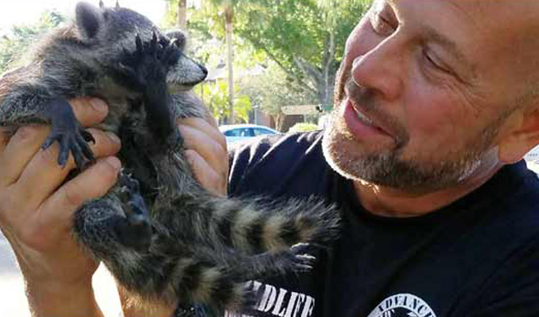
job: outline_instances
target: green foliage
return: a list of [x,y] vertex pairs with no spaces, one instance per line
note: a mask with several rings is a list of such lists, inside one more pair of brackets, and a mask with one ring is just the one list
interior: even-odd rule
[[[349,0],[345,1],[333,0],[236,0],[231,2],[227,0],[207,0],[203,2],[213,5],[204,5],[190,15],[189,28],[203,35],[208,39],[213,38],[223,39],[225,34],[223,19],[223,2],[231,4],[234,10],[235,54],[239,55],[248,45],[252,47],[258,59],[270,59],[285,72],[289,84],[318,99],[317,103],[326,104],[331,103],[334,77],[342,57],[346,40],[360,18],[370,5],[371,0]],[[236,60],[246,60],[237,56]]]
[[304,132],[314,131],[318,129],[319,129],[317,125],[312,123],[297,123],[291,127],[290,128],[287,133]]
[[[229,117],[228,98],[228,87],[226,82],[222,81],[218,81],[214,83],[205,83],[199,88],[195,88],[195,89],[203,99],[215,118],[221,123],[223,123],[225,118]],[[234,104],[235,104],[235,115],[238,122],[248,123],[249,119],[249,112],[252,111],[252,105],[250,97],[240,93],[238,88],[236,88]],[[203,93],[199,93],[201,89]]]
[[286,73],[273,62],[269,62],[265,72],[261,75],[243,79],[240,83],[241,88],[240,92],[249,95],[254,104],[258,105],[262,111],[270,115],[275,119],[276,127],[279,131],[284,119],[284,115],[281,110],[283,106],[309,104],[313,104],[317,103],[316,98],[311,94],[291,84],[291,79],[287,77]]
[[236,33],[248,41],[257,49],[263,51],[283,68],[294,81],[294,83],[317,94],[322,104],[331,99],[323,89],[333,88],[324,86],[324,69],[328,68],[330,77],[329,82],[333,82],[334,75],[342,58],[346,39],[370,4],[370,1],[362,0],[336,1],[306,0],[255,0],[259,5],[257,9],[246,12],[243,17],[236,25]]
[[54,11],[45,11],[35,23],[24,25],[13,26],[9,35],[4,36],[0,40],[0,73],[2,73],[11,67],[19,66],[24,60],[21,56],[24,56],[30,46],[32,46],[44,33],[57,26],[65,20],[65,17]]

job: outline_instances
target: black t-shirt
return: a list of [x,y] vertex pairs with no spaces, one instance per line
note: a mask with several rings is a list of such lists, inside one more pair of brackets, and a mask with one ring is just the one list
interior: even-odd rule
[[409,218],[387,218],[374,215],[365,210],[358,201],[352,183],[333,172],[324,160],[321,148],[322,133],[297,134],[265,139],[255,144],[237,149],[233,154],[229,192],[230,196],[263,195],[277,198],[290,197],[307,197],[315,194],[339,205],[343,213],[344,224],[341,237],[328,252],[316,250],[318,261],[313,271],[300,275],[293,275],[253,282],[261,295],[255,311],[240,314],[228,313],[224,316],[342,317],[539,317],[539,181],[536,175],[528,170],[523,162],[505,167],[479,189],[448,206],[424,216]]

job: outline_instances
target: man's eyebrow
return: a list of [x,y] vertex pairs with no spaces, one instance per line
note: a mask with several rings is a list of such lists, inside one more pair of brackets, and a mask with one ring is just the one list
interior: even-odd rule
[[428,26],[424,26],[424,33],[427,41],[433,42],[443,47],[456,61],[462,65],[474,76],[476,76],[475,67],[466,57],[458,47],[458,46],[455,42],[444,36],[434,29]]

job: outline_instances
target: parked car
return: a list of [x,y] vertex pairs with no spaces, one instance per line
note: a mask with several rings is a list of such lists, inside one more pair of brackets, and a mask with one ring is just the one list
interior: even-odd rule
[[528,168],[538,174],[539,174],[539,146],[538,146],[534,148],[523,157],[526,161]]
[[279,134],[280,132],[265,126],[258,125],[252,124],[240,124],[236,125],[223,125],[219,127],[220,131],[224,134],[228,143],[233,143],[247,140],[264,135]]
[[534,148],[524,156],[524,159],[529,162],[534,162],[538,163],[539,161],[539,146],[537,146]]

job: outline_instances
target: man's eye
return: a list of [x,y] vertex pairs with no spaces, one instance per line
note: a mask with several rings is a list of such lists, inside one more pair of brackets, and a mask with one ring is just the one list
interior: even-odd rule
[[449,74],[450,74],[454,73],[451,71],[446,67],[441,64],[436,57],[435,57],[425,49],[423,51],[423,56],[429,66],[433,67],[438,70]]
[[387,20],[378,13],[374,13],[371,18],[371,22],[373,30],[377,33],[377,34],[386,36],[392,34],[395,30],[395,28],[390,24],[388,20]]

